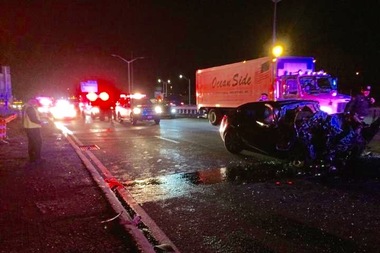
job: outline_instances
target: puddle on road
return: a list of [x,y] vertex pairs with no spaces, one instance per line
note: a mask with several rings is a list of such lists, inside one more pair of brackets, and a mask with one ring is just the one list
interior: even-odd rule
[[[167,199],[184,196],[190,196],[192,193],[206,191],[209,186],[221,183],[234,184],[247,184],[267,182],[278,185],[283,184],[293,184],[293,179],[308,178],[318,178],[322,175],[335,174],[334,171],[330,171],[330,167],[321,165],[307,169],[302,169],[285,163],[275,162],[258,162],[253,164],[231,164],[222,168],[201,170],[188,173],[179,173],[152,178],[124,182],[124,184],[140,204],[147,202]],[[380,159],[375,157],[360,159],[353,167],[361,169],[350,175],[352,179],[359,178],[376,178],[380,177],[379,165]]]
[[263,162],[250,165],[231,165],[223,168],[203,170],[189,173],[180,173],[145,179],[126,182],[124,184],[132,194],[138,202],[143,203],[149,201],[153,201],[167,199],[177,197],[204,190],[204,186],[222,183],[242,184],[251,183],[256,183],[270,181],[276,182],[278,180],[293,177],[297,174],[293,169],[289,169],[286,165],[272,162]]

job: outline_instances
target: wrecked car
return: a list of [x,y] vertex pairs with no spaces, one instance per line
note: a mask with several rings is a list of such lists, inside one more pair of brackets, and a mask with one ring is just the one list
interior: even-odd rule
[[285,100],[281,101],[270,101],[246,103],[240,106],[233,112],[223,117],[219,130],[222,139],[227,150],[232,153],[237,154],[245,150],[257,152],[292,161],[294,163],[305,165],[312,165],[320,162],[334,166],[344,166],[348,160],[357,158],[361,155],[367,145],[379,130],[380,119],[375,120],[371,125],[361,125],[358,132],[358,124],[342,113],[329,115],[321,110],[317,101],[301,100]]

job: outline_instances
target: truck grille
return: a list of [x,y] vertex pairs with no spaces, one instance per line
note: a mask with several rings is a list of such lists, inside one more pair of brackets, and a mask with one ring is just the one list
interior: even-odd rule
[[150,115],[154,114],[154,110],[150,108],[144,108],[142,114],[145,115]]

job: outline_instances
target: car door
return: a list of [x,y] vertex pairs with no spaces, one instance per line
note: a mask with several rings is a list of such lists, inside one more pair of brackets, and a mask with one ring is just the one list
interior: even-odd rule
[[122,98],[120,99],[119,99],[116,105],[116,112],[117,116],[119,116],[123,119],[129,119],[130,115],[131,106],[130,105],[130,99],[128,98]]
[[245,142],[245,144],[254,148],[267,152],[273,152],[275,140],[274,139],[276,135],[275,130],[276,132],[274,113],[273,107],[269,104],[265,103],[254,103],[256,104],[251,104],[240,111],[239,128],[239,132],[243,141]]

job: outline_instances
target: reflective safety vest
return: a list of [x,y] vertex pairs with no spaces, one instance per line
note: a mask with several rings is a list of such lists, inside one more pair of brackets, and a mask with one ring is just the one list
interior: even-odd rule
[[35,107],[34,107],[30,105],[25,105],[23,112],[23,127],[26,128],[41,128],[41,125],[33,122],[30,119],[27,113],[26,112],[28,108],[32,108],[35,111],[37,119],[40,120],[40,117],[38,112]]

